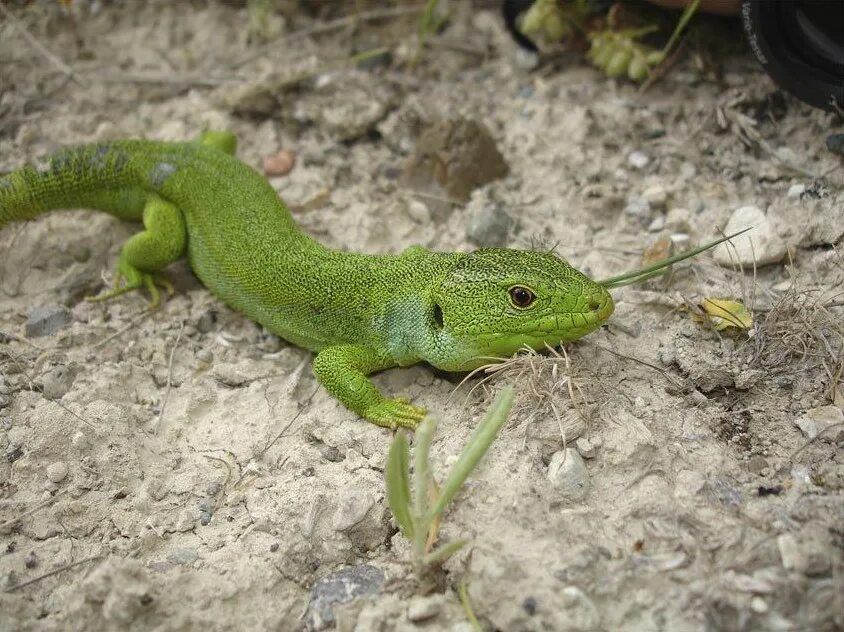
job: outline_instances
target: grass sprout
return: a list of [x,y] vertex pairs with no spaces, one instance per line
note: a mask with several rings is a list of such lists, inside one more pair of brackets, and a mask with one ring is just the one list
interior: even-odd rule
[[411,489],[410,454],[406,433],[398,431],[390,446],[385,472],[388,504],[402,533],[412,544],[412,563],[417,574],[421,575],[431,566],[441,564],[466,544],[468,539],[449,540],[435,548],[442,514],[486,452],[507,419],[513,403],[514,390],[507,386],[498,394],[482,420],[475,430],[441,486],[437,485],[430,464],[430,449],[437,424],[436,418],[428,414],[415,431],[413,482]]

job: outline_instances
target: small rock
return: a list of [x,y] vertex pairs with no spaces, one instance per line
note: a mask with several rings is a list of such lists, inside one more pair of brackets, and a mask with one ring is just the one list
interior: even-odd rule
[[687,233],[691,232],[690,219],[692,214],[689,209],[682,207],[671,207],[666,214],[666,226],[672,231],[680,233]]
[[431,214],[427,206],[422,202],[413,198],[412,200],[408,201],[406,208],[408,216],[417,223],[424,226],[429,224],[431,220]]
[[407,619],[413,622],[419,622],[434,618],[439,614],[442,608],[442,598],[438,595],[430,596],[416,596],[412,597],[407,608]]
[[42,385],[42,393],[44,397],[50,400],[59,400],[70,390],[76,377],[77,371],[65,366],[56,366],[41,376],[40,381]]
[[54,483],[60,483],[68,474],[68,467],[66,463],[62,462],[54,462],[47,467],[46,473],[49,480]]
[[272,155],[265,157],[263,163],[263,167],[264,175],[270,177],[282,176],[287,174],[292,170],[295,165],[296,155],[293,151],[284,149]]
[[807,438],[812,439],[832,425],[844,423],[844,412],[838,407],[834,405],[828,405],[812,409],[806,411],[805,415],[794,422]]
[[649,187],[642,192],[642,196],[649,204],[652,208],[663,209],[666,207],[667,199],[667,194],[664,188],[660,185],[656,185]]
[[758,206],[745,206],[735,209],[723,232],[729,235],[749,227],[754,227],[750,231],[732,239],[730,244],[724,242],[715,248],[713,255],[716,262],[723,266],[728,267],[739,264],[745,267],[752,267],[754,263],[758,266],[781,262],[787,253],[786,244],[775,232],[764,212]]
[[637,150],[630,153],[627,160],[628,164],[632,167],[638,169],[642,169],[648,165],[650,161],[650,159],[647,155],[642,152]]
[[73,435],[71,439],[71,443],[73,447],[77,450],[83,450],[88,447],[89,444],[88,439],[85,433],[81,431],[76,431]]
[[624,210],[627,215],[643,218],[649,218],[651,214],[650,204],[642,197],[637,195],[628,196]]
[[576,440],[575,445],[579,454],[586,459],[590,459],[595,457],[597,453],[597,446],[593,444],[590,440],[584,437],[581,437]]
[[665,217],[660,214],[653,219],[649,225],[647,230],[650,232],[660,232],[665,226]]
[[341,532],[350,529],[361,522],[374,504],[376,499],[368,493],[360,490],[347,489],[342,494],[337,508],[333,517],[332,524],[333,530]]
[[798,199],[803,195],[807,188],[805,184],[793,184],[789,189],[787,193],[787,198],[792,199]]
[[580,500],[587,494],[589,487],[588,475],[583,458],[575,448],[568,448],[564,451],[555,452],[552,456],[548,468],[547,477],[553,487],[557,489],[567,498],[573,500]]
[[197,351],[196,356],[197,361],[207,365],[211,365],[214,360],[214,356],[212,352],[208,349],[201,349]]
[[30,551],[24,558],[24,565],[27,569],[31,569],[38,565],[38,559],[34,551]]
[[349,602],[359,597],[378,593],[382,588],[385,581],[385,574],[379,569],[370,565],[361,565],[342,569],[316,581],[311,590],[310,599],[306,614],[307,629],[314,632],[321,631],[333,626],[335,619],[333,609],[335,605]]
[[25,328],[27,338],[51,335],[66,327],[72,322],[71,312],[66,308],[62,306],[39,306],[31,309],[28,313]]
[[480,247],[500,247],[507,243],[510,230],[514,224],[513,220],[501,205],[492,203],[480,206],[470,215],[466,232],[467,239],[472,243]]
[[452,209],[452,201],[467,202],[473,190],[508,174],[509,168],[489,130],[481,122],[463,118],[453,120],[443,120],[433,123],[420,134],[415,150],[404,166],[401,178],[402,185],[419,192],[433,196],[423,200],[437,221],[443,221]]
[[677,251],[682,251],[688,249],[690,245],[690,235],[687,233],[672,233],[669,237]]
[[767,612],[769,608],[767,602],[763,598],[758,596],[754,596],[750,602],[750,606],[753,611],[759,614],[763,614]]
[[214,309],[209,309],[204,311],[197,321],[196,326],[197,330],[202,333],[208,333],[216,329],[217,319],[217,313]]

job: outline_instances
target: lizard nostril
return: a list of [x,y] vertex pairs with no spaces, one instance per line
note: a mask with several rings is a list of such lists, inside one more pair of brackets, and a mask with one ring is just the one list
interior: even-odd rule
[[598,312],[601,308],[601,303],[599,300],[595,299],[591,299],[588,304],[588,309],[593,312]]

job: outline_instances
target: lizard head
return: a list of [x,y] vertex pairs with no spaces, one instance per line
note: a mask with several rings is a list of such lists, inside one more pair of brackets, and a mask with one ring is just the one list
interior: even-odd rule
[[432,292],[432,317],[435,330],[435,348],[451,350],[425,359],[439,368],[459,371],[470,370],[487,363],[494,357],[502,358],[509,357],[525,345],[537,350],[578,339],[601,326],[612,314],[614,307],[613,300],[606,289],[572,267],[564,260],[550,253],[507,249],[490,248],[478,250],[463,256]]

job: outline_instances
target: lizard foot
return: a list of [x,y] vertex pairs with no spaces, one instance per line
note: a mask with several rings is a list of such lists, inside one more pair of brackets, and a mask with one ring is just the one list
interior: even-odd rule
[[175,290],[171,282],[163,275],[140,271],[135,268],[121,265],[114,282],[114,288],[110,291],[94,296],[84,297],[87,302],[104,302],[134,290],[146,289],[150,295],[150,299],[148,307],[151,312],[161,305],[161,296],[158,286],[164,289],[168,297],[174,294]]
[[369,407],[363,417],[374,424],[392,429],[403,427],[414,429],[427,413],[426,409],[410,404],[406,398],[384,399]]

